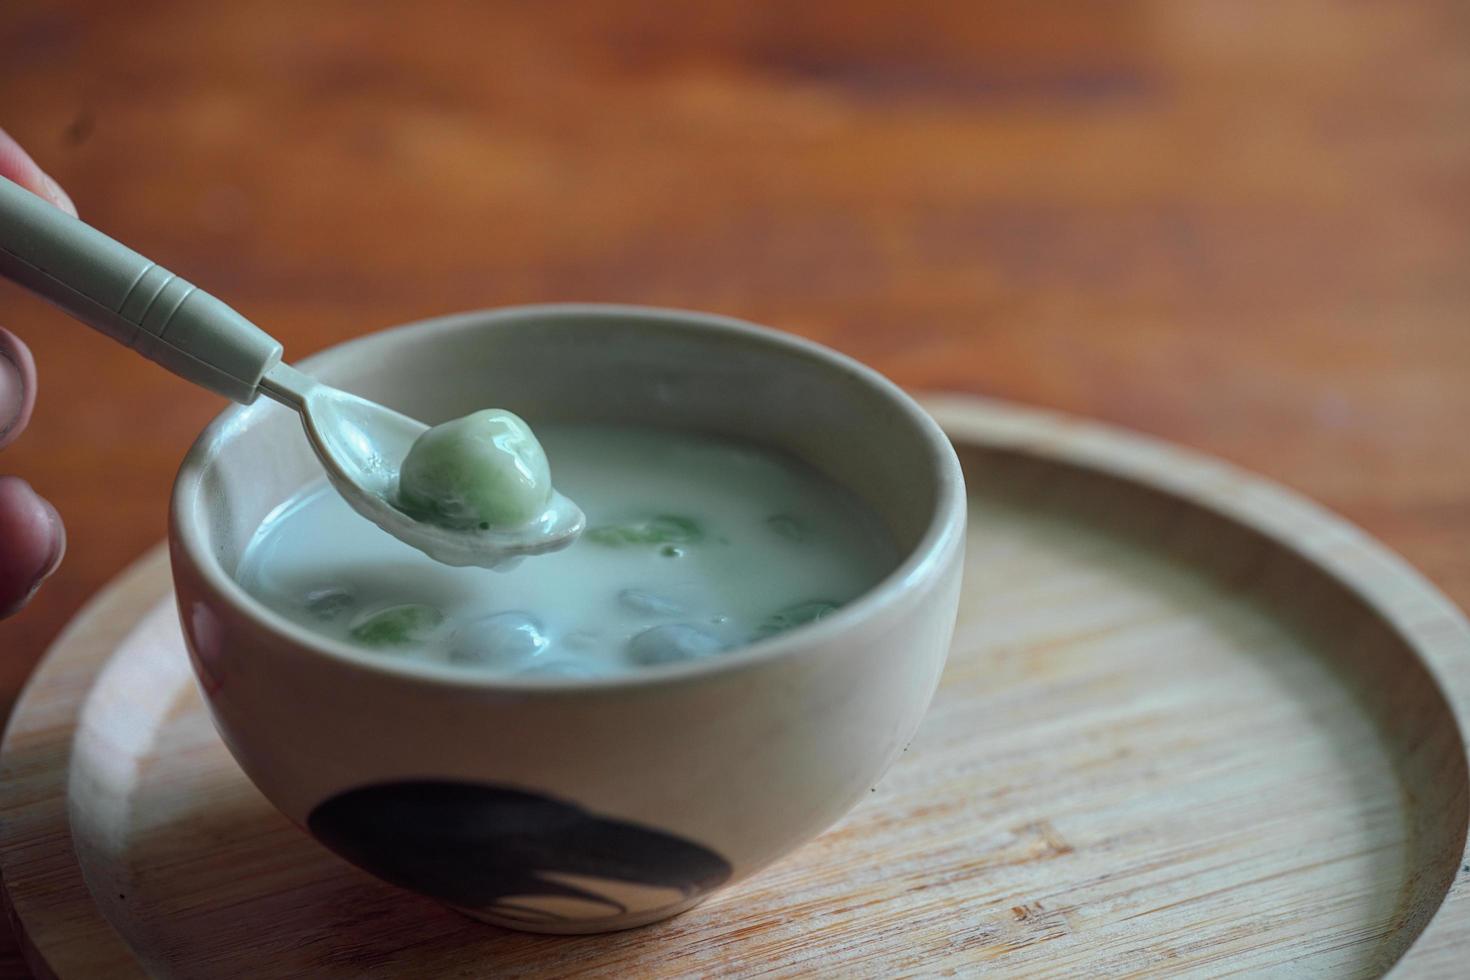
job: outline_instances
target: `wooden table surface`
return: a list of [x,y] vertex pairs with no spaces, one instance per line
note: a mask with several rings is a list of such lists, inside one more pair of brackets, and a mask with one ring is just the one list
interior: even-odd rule
[[[671,4],[664,2],[199,4],[160,0],[6,0],[0,19],[0,120],[70,192],[85,218],[230,302],[284,341],[292,358],[396,322],[460,310],[534,301],[605,300],[691,307],[738,315],[819,339],[869,362],[908,387],[975,392],[1092,416],[1194,446],[1262,472],[1339,510],[1400,551],[1462,605],[1470,604],[1470,20],[1455,0],[1242,4],[1229,0],[1031,3],[888,2]],[[91,593],[163,534],[170,481],[186,446],[221,404],[9,286],[0,283],[0,320],[33,345],[43,380],[32,429],[0,459],[0,471],[22,474],[59,507],[71,532],[66,563],[26,611],[0,625],[0,711],[5,713],[46,644]]]

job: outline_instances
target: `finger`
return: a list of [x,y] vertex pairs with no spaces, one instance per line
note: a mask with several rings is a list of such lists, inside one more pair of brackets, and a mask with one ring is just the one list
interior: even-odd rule
[[36,493],[27,482],[17,477],[0,477],[0,617],[8,616],[23,607],[40,585],[59,565],[65,550],[65,532],[59,516],[53,507]]
[[75,217],[77,212],[73,202],[55,180],[43,171],[19,145],[4,130],[0,128],[0,177],[7,178],[22,186]]
[[16,439],[27,423],[34,407],[36,385],[36,373],[33,358],[27,346],[10,331],[0,327],[0,450]]

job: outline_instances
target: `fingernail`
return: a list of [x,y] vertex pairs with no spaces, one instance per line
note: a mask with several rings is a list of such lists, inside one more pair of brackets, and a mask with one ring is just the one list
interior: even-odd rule
[[0,480],[0,617],[0,620],[22,608],[60,565],[66,550],[66,533],[58,512],[22,478],[4,475]]
[[48,578],[58,570],[66,551],[66,530],[59,514],[49,502],[42,497],[40,501],[48,515],[54,531],[54,545],[50,556],[45,563],[40,572],[27,589],[25,596],[10,609],[1,615],[10,615],[27,605]]
[[19,428],[27,404],[26,389],[20,368],[0,350],[0,447],[7,445],[11,440],[12,433]]
[[62,210],[67,212],[74,217],[78,216],[77,209],[67,193],[61,187],[51,175],[42,173],[41,178],[45,195],[50,201]]
[[5,448],[17,436],[28,420],[34,405],[34,390],[30,382],[28,367],[32,364],[29,353],[20,340],[8,331],[0,327],[0,449]]
[[44,581],[57,571],[66,553],[67,541],[66,527],[54,505],[48,500],[41,498],[41,502],[51,522],[55,537],[53,551],[36,581],[33,591]]

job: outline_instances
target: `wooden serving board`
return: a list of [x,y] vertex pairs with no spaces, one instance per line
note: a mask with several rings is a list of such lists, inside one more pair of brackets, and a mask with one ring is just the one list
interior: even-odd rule
[[964,600],[950,665],[920,735],[871,796],[831,831],[753,879],[672,920],[625,933],[557,938],[500,931],[378,882],[333,857],[276,813],[246,781],[216,736],[187,671],[161,550],[147,557],[93,601],[56,643],[18,705],[2,750],[0,861],[10,906],[38,969],[66,977],[630,976],[740,974],[876,976],[981,972],[1033,976],[1263,973],[1320,976],[1463,975],[1470,937],[1466,740],[1470,708],[1470,631],[1460,613],[1411,569],[1353,527],[1279,488],[1228,466],[1133,435],[972,399],[930,399],[965,461],[972,501]]

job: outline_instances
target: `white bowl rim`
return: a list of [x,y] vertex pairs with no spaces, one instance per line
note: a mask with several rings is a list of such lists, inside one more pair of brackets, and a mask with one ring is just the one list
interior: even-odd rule
[[231,405],[213,419],[190,447],[178,471],[171,494],[169,535],[172,551],[181,551],[210,589],[258,623],[303,649],[349,669],[430,685],[503,692],[563,694],[591,690],[646,688],[734,672],[791,656],[869,624],[883,609],[943,570],[942,565],[963,532],[967,504],[960,462],[949,440],[936,421],[906,392],[879,372],[827,346],[785,332],[724,315],[670,308],[610,303],[549,303],[520,305],[451,314],[406,323],[356,337],[314,353],[295,365],[306,371],[350,345],[365,353],[377,344],[391,343],[403,333],[457,332],[465,326],[573,315],[660,321],[728,335],[742,336],[817,360],[876,391],[901,410],[925,440],[936,483],[936,500],[928,526],[900,563],[874,586],[822,619],[710,658],[642,667],[626,674],[579,678],[482,674],[415,660],[377,657],[337,640],[314,633],[275,612],[240,586],[206,550],[185,505],[197,497],[203,475],[256,405]]

